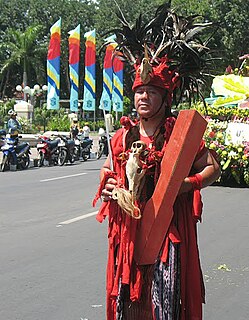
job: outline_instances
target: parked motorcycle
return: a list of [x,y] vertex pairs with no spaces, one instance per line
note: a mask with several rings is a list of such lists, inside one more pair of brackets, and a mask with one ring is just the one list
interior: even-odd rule
[[106,133],[104,129],[102,128],[100,128],[99,131],[99,137],[97,153],[97,159],[100,159],[102,155],[108,156],[108,142]]
[[38,165],[40,167],[42,167],[44,165],[44,161],[48,161],[49,165],[53,164],[56,165],[58,164],[58,158],[59,150],[58,145],[60,141],[60,139],[58,138],[54,140],[52,140],[49,138],[45,136],[40,136],[40,141],[37,145],[36,147],[39,154]]
[[3,172],[9,169],[15,171],[17,167],[19,169],[27,169],[30,163],[30,156],[31,152],[30,150],[30,146],[28,142],[18,143],[17,145],[17,141],[16,138],[6,137],[5,142],[1,149],[3,153],[3,157],[0,169]]
[[6,130],[2,129],[0,131],[0,147],[1,147],[5,144],[6,134]]
[[82,134],[78,134],[77,137],[76,141],[80,142],[78,151],[79,157],[80,158],[81,158],[85,161],[86,161],[90,158],[92,146],[93,146],[93,140],[89,138],[85,138],[83,132]]
[[71,139],[67,139],[65,136],[59,135],[60,141],[58,145],[58,165],[61,166],[62,166],[69,161],[72,163],[75,161],[75,144],[74,140]]

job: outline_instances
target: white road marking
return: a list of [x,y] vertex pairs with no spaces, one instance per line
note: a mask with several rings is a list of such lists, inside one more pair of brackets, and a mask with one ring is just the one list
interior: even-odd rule
[[64,179],[73,177],[78,176],[84,175],[88,173],[78,173],[80,174],[76,174],[64,176],[53,178],[48,179],[40,180],[40,182],[46,182],[56,180]]
[[62,222],[58,223],[57,227],[64,225],[66,225],[82,220],[93,216],[97,214],[98,212],[99,211],[95,211],[84,215],[73,218]]

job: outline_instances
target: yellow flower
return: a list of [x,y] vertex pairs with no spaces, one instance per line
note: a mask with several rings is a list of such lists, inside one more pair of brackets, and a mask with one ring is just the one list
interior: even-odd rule
[[209,149],[216,149],[216,145],[213,143],[211,143],[209,147],[211,148]]
[[238,150],[239,153],[243,152],[243,148],[239,147]]
[[242,158],[243,160],[247,160],[248,159],[246,155],[243,155]]
[[223,134],[220,132],[217,133],[217,138],[223,138]]
[[225,151],[222,151],[222,155],[225,156],[227,155],[227,151],[223,150]]

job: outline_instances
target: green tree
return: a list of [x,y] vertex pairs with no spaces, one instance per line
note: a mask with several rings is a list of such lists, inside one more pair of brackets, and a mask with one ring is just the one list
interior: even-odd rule
[[239,62],[238,58],[242,55],[249,53],[249,43],[248,22],[249,2],[241,0],[228,0],[224,1],[220,0],[212,1],[211,12],[211,17],[216,20],[220,22],[220,32],[219,45],[225,57],[226,65],[230,64],[234,66],[238,66]]
[[[0,34],[0,43],[5,46],[10,41],[7,37],[8,29],[26,30],[31,26],[43,25],[39,32],[39,36],[34,48],[36,51],[34,56],[35,60],[36,69],[32,67],[29,73],[29,85],[32,86],[37,82],[41,84],[46,83],[46,74],[47,48],[50,37],[50,28],[61,16],[62,20],[61,49],[61,94],[62,98],[68,98],[69,94],[68,65],[68,31],[73,30],[80,22],[81,26],[81,41],[83,44],[83,37],[84,33],[90,30],[94,27],[93,19],[96,11],[96,4],[88,0],[81,1],[75,0],[9,0],[8,2],[0,1],[0,23],[1,27]],[[9,80],[8,95],[10,96],[14,89],[15,85],[21,81],[22,75],[22,71],[16,68],[16,62],[14,71],[10,66],[2,73],[0,73],[0,80],[2,84],[0,82],[0,92],[2,92],[4,84],[6,84],[7,70],[9,71]],[[2,54],[2,50],[0,50],[0,69],[9,58],[10,52],[7,56]],[[80,83],[83,83],[84,67],[83,62],[80,66]],[[81,61],[84,61],[84,48],[82,44],[81,57]],[[41,47],[45,45],[45,50],[41,53]],[[80,96],[83,94],[80,91]]]
[[[39,73],[43,72],[45,75],[45,71],[41,59],[41,54],[45,52],[46,48],[38,39],[42,27],[39,25],[36,26],[29,26],[25,31],[17,30],[11,28],[7,30],[5,35],[4,40],[0,46],[1,50],[3,50],[5,54],[5,59],[2,63],[1,68],[1,72],[2,74],[6,73],[8,76],[8,72],[14,68],[12,67],[18,67],[22,72],[22,81],[24,88],[28,83],[28,76],[31,72],[32,69],[36,71],[37,78],[39,78]],[[6,82],[9,80],[6,78]]]
[[234,67],[238,66],[239,62],[239,56],[249,53],[249,43],[248,22],[249,2],[242,0],[202,0],[200,6],[200,2],[196,0],[184,0],[184,7],[182,4],[182,0],[172,0],[172,4],[175,9],[183,14],[201,14],[206,20],[215,22],[218,28],[216,33],[214,35],[212,42],[212,46],[219,56],[223,59],[218,61],[216,66],[217,72],[224,73],[225,69],[228,65],[232,65]]

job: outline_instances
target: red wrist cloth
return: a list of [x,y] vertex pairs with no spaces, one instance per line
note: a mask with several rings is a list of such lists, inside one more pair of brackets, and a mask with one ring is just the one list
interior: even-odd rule
[[201,197],[200,190],[202,187],[202,181],[203,179],[201,175],[200,174],[196,174],[193,176],[188,177],[192,185],[193,191],[193,203],[192,214],[194,218],[195,219],[201,221],[201,217],[203,205]]
[[190,181],[192,185],[193,190],[200,190],[202,187],[202,183],[203,179],[201,175],[197,173],[198,174],[196,174],[193,176],[188,177],[188,178]]

